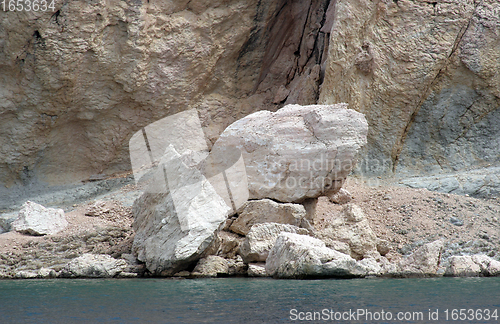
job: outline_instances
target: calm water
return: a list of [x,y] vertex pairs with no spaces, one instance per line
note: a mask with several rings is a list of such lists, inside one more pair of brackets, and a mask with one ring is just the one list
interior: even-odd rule
[[[335,321],[335,316],[351,310],[353,316],[359,314],[357,323],[443,323],[448,309],[449,323],[457,323],[461,321],[451,321],[451,312],[453,308],[478,309],[500,310],[500,278],[482,278],[392,279],[326,280],[308,280],[302,281],[236,278],[220,279],[178,280],[155,279],[113,280],[26,280],[18,281],[8,280],[0,281],[0,323],[254,323],[313,322],[350,323],[354,319]],[[396,317],[399,312],[405,317],[424,315],[423,319],[397,321]],[[460,323],[500,323],[500,313],[498,319],[465,321]],[[299,317],[305,319],[317,312],[316,316],[322,315],[323,321],[300,321]],[[433,312],[439,310],[437,321],[429,320],[429,308]],[[367,320],[363,312],[372,312],[373,317],[379,316],[379,320]],[[387,320],[388,312],[393,316],[392,320]],[[383,309],[385,319],[381,318]]]

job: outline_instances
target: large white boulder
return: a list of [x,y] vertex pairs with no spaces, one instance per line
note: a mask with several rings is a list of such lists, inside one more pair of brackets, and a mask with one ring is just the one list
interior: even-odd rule
[[135,219],[132,227],[136,232],[132,248],[138,259],[146,263],[147,269],[154,274],[169,276],[183,270],[193,262],[199,259],[201,255],[214,239],[216,233],[222,226],[232,208],[228,206],[207,179],[196,168],[187,166],[173,147],[169,146],[159,163],[153,184],[155,188],[148,189],[143,195],[134,202],[133,211]]
[[368,125],[363,114],[347,108],[346,104],[315,106],[288,105],[275,112],[260,111],[244,117],[227,127],[213,147],[235,147],[241,151],[247,171],[250,199],[270,198],[283,202],[294,202],[309,198],[317,197],[323,194],[331,194],[339,190],[343,182],[352,169],[356,161],[356,154],[361,147],[366,144]]
[[291,233],[281,233],[278,237],[266,260],[266,271],[268,275],[278,278],[336,277],[361,277],[373,274],[374,268],[372,264],[362,264],[347,255],[326,247],[324,242],[318,239],[309,236]]
[[65,229],[68,225],[63,209],[46,208],[43,206],[27,200],[22,207],[17,218],[11,224],[11,229],[23,233],[33,235],[48,235],[55,234]]
[[287,224],[267,223],[254,225],[246,236],[240,248],[240,252],[242,257],[245,262],[253,262],[266,261],[268,255],[270,250],[274,245],[276,240],[280,233],[285,232],[305,235],[309,234],[309,231],[292,225]]
[[306,216],[306,211],[303,205],[288,203],[278,203],[269,199],[264,199],[260,200],[252,200],[247,202],[240,211],[237,219],[230,225],[230,230],[241,235],[247,235],[253,225],[261,223],[273,223],[288,224],[296,226],[300,226],[302,221]]

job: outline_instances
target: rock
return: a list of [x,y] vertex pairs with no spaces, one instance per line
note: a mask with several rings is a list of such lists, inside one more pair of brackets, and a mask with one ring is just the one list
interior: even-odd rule
[[266,277],[268,276],[266,272],[265,263],[252,263],[248,265],[248,276],[251,277]]
[[0,215],[0,234],[7,232],[9,232],[11,229],[11,223],[18,217],[18,213],[6,213]]
[[215,256],[211,255],[206,257],[199,260],[196,266],[191,275],[195,277],[208,277],[227,276],[229,273],[229,266],[227,261],[223,257]]
[[235,257],[239,249],[241,243],[243,242],[244,238],[234,233],[229,232],[222,230],[216,234],[216,238],[212,242],[209,247],[205,250],[204,255],[217,255],[226,258],[230,259]]
[[366,257],[378,256],[377,245],[378,240],[363,212],[359,206],[352,204],[348,204],[344,206],[341,214],[331,223],[324,228],[316,232],[315,236],[325,242],[328,247],[335,249],[338,241],[348,243],[351,257],[360,260]]
[[449,221],[451,221],[449,222],[456,226],[463,226],[464,224],[465,223],[461,220],[455,217],[450,217]]
[[15,278],[20,279],[34,279],[38,278],[38,273],[31,271],[22,270],[17,272],[16,271]]
[[65,218],[63,209],[44,208],[45,207],[31,201],[27,201],[19,212],[18,218],[11,223],[12,229],[18,232],[34,235],[49,235],[58,233],[67,227],[68,223]]
[[50,268],[45,268],[43,267],[38,270],[38,274],[37,274],[39,278],[56,278],[57,274],[56,271]]
[[296,226],[300,226],[302,221],[306,216],[305,208],[301,204],[283,203],[278,203],[269,199],[264,199],[260,200],[252,200],[247,202],[242,208],[237,219],[230,225],[230,230],[238,234],[247,235],[253,225],[261,223],[275,223],[288,224]]
[[229,268],[229,275],[234,276],[245,276],[247,273],[248,265],[243,262],[242,258],[239,255],[232,259],[227,259],[228,264]]
[[432,276],[436,275],[438,269],[443,248],[443,242],[439,240],[424,245],[419,248],[412,254],[403,258],[398,264],[399,270],[402,276]]
[[174,277],[188,277],[192,274],[188,271],[184,270],[179,272],[175,274],[174,273]]
[[[336,1],[335,23],[331,31],[325,74],[318,103],[323,104],[346,102],[352,108],[365,114],[370,126],[367,146],[359,165],[359,172],[368,175],[382,175],[395,169],[400,177],[410,176],[437,175],[475,168],[481,168],[488,164],[499,167],[498,151],[494,149],[500,146],[500,111],[498,103],[500,92],[500,79],[492,76],[500,67],[498,36],[500,21],[496,0],[486,0],[479,3],[473,1],[421,2],[406,2]],[[444,183],[440,185],[443,191],[455,186],[457,190],[472,194],[482,186],[470,181]],[[493,187],[490,182],[481,180],[485,185],[480,191],[498,190],[498,177],[494,176],[492,182],[497,184]],[[471,183],[477,189],[467,188]],[[430,180],[427,185],[434,186]]]
[[276,239],[280,233],[285,232],[305,235],[309,234],[308,230],[299,228],[295,226],[287,224],[267,223],[253,225],[241,246],[240,251],[242,257],[245,262],[265,262],[270,250],[274,246]]
[[117,260],[108,255],[103,255],[85,254],[72,260],[62,269],[59,276],[62,277],[69,277],[73,278],[77,277],[86,278],[111,278],[116,276],[126,268],[126,260]]
[[248,180],[250,199],[259,199],[268,198],[283,202],[295,202],[337,192],[355,164],[357,151],[366,143],[367,124],[362,114],[349,110],[345,104],[328,106],[309,106],[289,105],[275,112],[261,111],[248,115],[227,127],[214,145],[214,147],[236,147],[241,151],[245,163]]
[[328,197],[331,202],[334,203],[342,205],[348,203],[352,200],[352,196],[346,189],[342,188],[338,191],[338,192]]
[[463,276],[479,276],[481,273],[481,268],[478,264],[473,261],[471,256],[453,256],[449,258],[449,265],[446,270],[445,275],[448,276],[460,277]]
[[380,255],[384,256],[390,252],[390,243],[386,240],[381,239],[377,239],[377,250],[380,254]]
[[147,268],[152,274],[169,276],[186,269],[191,263],[196,262],[214,239],[216,233],[223,225],[231,209],[217,193],[209,182],[197,169],[187,167],[183,162],[180,155],[170,145],[161,161],[159,171],[166,171],[169,186],[164,185],[165,191],[158,190],[146,192],[134,202],[133,211],[135,217],[133,227],[136,232],[132,249],[140,261],[145,262]]
[[269,253],[266,263],[266,273],[270,276],[277,278],[286,278],[293,279],[313,277],[362,277],[367,275],[372,270],[363,265],[358,263],[351,257],[326,247],[324,242],[318,239],[308,236],[292,233],[281,233],[278,237],[275,244]]

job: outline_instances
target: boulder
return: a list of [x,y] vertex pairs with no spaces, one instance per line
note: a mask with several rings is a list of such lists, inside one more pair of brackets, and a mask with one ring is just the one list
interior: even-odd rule
[[238,252],[241,243],[243,242],[244,238],[237,234],[223,230],[222,230],[217,233],[215,238],[210,245],[204,252],[204,256],[209,255],[217,255],[229,259],[235,257]]
[[247,116],[237,121],[226,128],[213,147],[236,147],[241,151],[246,167],[250,199],[259,199],[268,198],[283,202],[297,202],[306,199],[334,193],[339,190],[343,182],[354,166],[358,150],[365,144],[368,127],[363,114],[347,109],[346,103],[327,106],[312,105],[308,106],[288,105],[275,112],[260,111]]
[[345,205],[340,215],[324,228],[315,233],[316,237],[324,241],[328,247],[339,250],[338,241],[349,244],[350,254],[355,259],[360,260],[366,257],[375,257],[379,254],[377,248],[378,240],[363,212],[359,206],[350,203]]
[[242,256],[237,255],[236,257],[231,259],[227,259],[228,264],[229,268],[229,275],[234,276],[245,276],[247,273],[248,265],[244,263],[242,258],[240,257]]
[[266,271],[268,275],[277,278],[291,278],[289,279],[324,277],[363,277],[372,272],[373,268],[359,263],[348,255],[339,252],[326,247],[324,242],[318,239],[309,236],[292,233],[281,233],[278,237],[275,244],[269,253],[266,263]]
[[117,260],[108,255],[103,255],[85,254],[72,260],[61,270],[60,277],[68,277],[75,278],[73,277],[92,278],[111,278],[116,276],[123,271],[127,265],[125,260]]
[[448,260],[449,264],[445,272],[446,276],[462,277],[481,276],[496,276],[500,275],[500,262],[482,254],[474,254],[476,255],[456,256],[451,256]]
[[400,275],[405,276],[436,276],[440,262],[442,250],[443,250],[443,241],[438,240],[419,247],[416,251],[400,260],[399,264],[398,264]]
[[295,233],[305,235],[309,234],[309,231],[292,225],[287,224],[267,223],[254,225],[246,236],[240,248],[240,254],[245,262],[265,262],[270,250],[274,245],[277,238],[281,232]]
[[11,223],[11,228],[16,231],[19,232],[32,235],[49,235],[58,233],[67,227],[68,223],[65,218],[64,211],[61,209],[46,208],[43,206],[33,202],[27,201],[19,212],[18,218]]
[[266,277],[268,276],[266,272],[265,263],[253,263],[248,265],[248,276],[251,277]]
[[[185,164],[182,158],[173,147],[169,146],[161,160],[155,178],[164,179],[161,188],[153,188],[147,191],[135,201],[133,206],[134,220],[133,227],[136,233],[134,239],[132,250],[140,261],[145,262],[148,270],[155,275],[161,275],[170,276],[185,269],[198,259],[215,238],[215,234],[223,225],[231,209],[217,193],[208,180],[196,169]],[[152,184],[156,186],[163,181],[156,181]]]
[[223,258],[218,256],[211,255],[206,257],[199,260],[191,275],[195,277],[208,277],[227,276],[229,273],[229,265],[227,261]]
[[243,235],[247,235],[253,225],[261,223],[273,223],[288,224],[296,226],[300,226],[302,221],[306,216],[306,211],[303,205],[288,203],[278,203],[269,199],[263,199],[261,200],[256,200],[248,201],[242,208],[237,219],[232,224],[229,229],[234,232]]

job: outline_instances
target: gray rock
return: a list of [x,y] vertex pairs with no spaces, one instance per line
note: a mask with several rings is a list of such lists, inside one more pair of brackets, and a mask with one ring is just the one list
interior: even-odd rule
[[127,265],[125,260],[117,260],[108,255],[103,255],[85,254],[70,261],[61,271],[59,277],[68,277],[75,278],[73,277],[92,278],[111,278],[116,276],[123,271]]
[[456,217],[452,216],[449,220],[451,224],[455,225],[456,226],[463,226],[464,224],[463,220],[461,220]]
[[185,269],[192,263],[198,260],[214,239],[216,233],[224,224],[231,209],[217,193],[211,184],[197,169],[186,166],[181,157],[173,148],[169,147],[159,164],[165,167],[159,169],[158,177],[164,178],[164,170],[167,176],[169,186],[164,185],[164,190],[154,190],[147,192],[134,202],[133,211],[135,219],[133,225],[136,234],[134,240],[132,250],[140,261],[145,262],[147,268],[152,274],[170,276]]
[[12,229],[18,232],[34,235],[40,235],[55,234],[61,231],[67,227],[68,223],[65,218],[63,209],[44,208],[45,207],[31,201],[27,201],[19,212],[18,217],[11,224]]
[[260,200],[252,200],[247,202],[242,208],[237,219],[230,225],[230,230],[243,235],[247,235],[253,225],[261,223],[273,223],[288,224],[296,226],[300,226],[302,221],[306,216],[306,211],[303,205],[288,203],[278,203],[269,199],[264,199]]
[[365,144],[368,126],[363,115],[353,110],[346,109],[346,103],[329,106],[310,106],[288,105],[276,112],[260,111],[245,117],[227,127],[213,147],[235,147],[241,150],[245,163],[248,180],[250,199],[269,198],[284,202],[295,202],[325,194],[332,194],[339,190],[343,182],[354,166],[358,150]]
[[277,238],[281,232],[295,233],[305,235],[309,234],[308,230],[299,228],[295,226],[287,224],[267,223],[257,224],[253,226],[243,242],[240,249],[241,256],[245,262],[265,262],[270,250],[274,245]]

